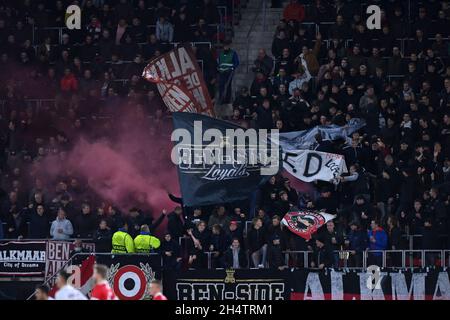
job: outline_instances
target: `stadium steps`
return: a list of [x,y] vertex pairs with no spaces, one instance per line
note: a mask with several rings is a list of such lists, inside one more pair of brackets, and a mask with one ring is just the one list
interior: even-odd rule
[[[259,49],[263,48],[270,56],[272,42],[277,24],[282,16],[283,8],[275,9],[268,7],[266,10],[266,26],[264,29],[263,20],[263,16],[261,6],[261,0],[249,0],[247,6],[242,13],[242,18],[235,32],[232,45],[234,50],[238,53],[240,60],[240,65],[235,72],[233,87],[234,92],[243,86],[250,86],[254,76],[251,70],[253,66],[253,62],[257,55]],[[270,1],[267,1],[267,2],[270,7]]]

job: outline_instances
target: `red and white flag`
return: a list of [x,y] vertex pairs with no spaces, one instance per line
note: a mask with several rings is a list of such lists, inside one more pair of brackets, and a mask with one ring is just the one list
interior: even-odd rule
[[329,221],[335,218],[335,216],[327,213],[315,211],[301,210],[297,210],[295,211],[290,211],[283,217],[282,222],[290,231],[303,238],[306,240],[310,240],[313,234],[317,232],[318,229]]
[[209,95],[202,73],[201,69],[198,64],[194,53],[189,45],[180,45],[171,51],[152,60],[144,69],[142,76],[148,81],[156,84],[159,92],[165,104],[171,112],[185,112],[198,113],[214,117],[214,111],[212,101]]
[[[72,272],[73,276],[69,280],[74,287],[80,290],[83,294],[87,296],[92,289],[94,285],[93,271],[96,260],[95,255],[90,255],[85,259],[83,260],[80,267],[76,266],[69,266],[67,271]],[[58,290],[56,283],[51,289],[49,293],[50,297],[54,297],[54,296]]]

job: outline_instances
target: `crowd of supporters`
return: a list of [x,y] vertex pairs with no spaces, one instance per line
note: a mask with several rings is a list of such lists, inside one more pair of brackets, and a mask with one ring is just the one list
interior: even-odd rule
[[[429,1],[408,6],[408,1],[377,1],[382,7],[382,30],[367,30],[359,1],[291,1],[274,33],[271,54],[261,49],[254,63],[255,79],[249,88],[240,88],[234,100],[231,120],[246,127],[277,128],[282,132],[304,130],[320,125],[335,124],[342,126],[351,118],[365,118],[367,125],[351,136],[351,143],[323,141],[318,135],[314,149],[344,155],[350,173],[342,177],[340,184],[316,183],[297,192],[282,175],[274,177],[250,201],[198,208],[175,207],[170,213],[152,213],[156,221],[143,208],[132,208],[124,215],[114,206],[105,206],[101,198],[92,195],[88,183],[70,175],[48,182],[45,176],[32,176],[32,165],[51,155],[64,156],[76,138],[102,126],[107,133],[114,124],[113,120],[99,120],[117,118],[124,112],[150,115],[149,130],[166,126],[167,112],[154,86],[140,78],[147,60],[170,50],[174,42],[187,41],[205,43],[217,41],[218,5],[230,6],[230,1],[158,1],[82,0],[82,30],[62,30],[60,38],[45,27],[63,27],[66,1],[24,1],[2,1],[0,8],[0,83],[2,106],[0,123],[1,215],[0,238],[94,239],[100,252],[111,251],[111,235],[126,223],[133,239],[144,224],[163,235],[160,250],[166,267],[261,267],[282,268],[286,266],[284,251],[311,251],[309,267],[337,266],[341,257],[332,250],[350,249],[350,264],[361,266],[361,253],[365,250],[407,249],[411,247],[405,235],[414,235],[414,249],[448,249],[450,229],[450,107],[449,25],[450,7],[447,1]],[[281,218],[292,207],[324,211],[338,216],[308,242],[282,227]],[[212,97],[216,92],[217,61],[209,45],[197,45],[196,52]],[[290,263],[303,264],[301,256],[291,255]],[[381,255],[374,253],[371,257],[379,264]],[[160,230],[163,221],[167,221],[167,230]],[[41,98],[38,106],[29,102]],[[428,263],[436,263],[432,255]],[[324,24],[333,17],[334,23]]]

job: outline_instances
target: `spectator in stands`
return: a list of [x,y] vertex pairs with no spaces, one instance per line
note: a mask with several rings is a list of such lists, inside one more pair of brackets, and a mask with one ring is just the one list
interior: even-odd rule
[[39,204],[34,208],[29,209],[29,230],[28,237],[32,239],[44,239],[48,238],[49,234],[50,222],[48,215],[45,208],[43,204]]
[[238,238],[233,238],[230,247],[225,251],[224,256],[224,262],[225,268],[229,268],[238,269],[246,268],[248,265],[246,252],[241,248],[240,241]]
[[[344,243],[343,234],[339,233],[335,228],[335,224],[333,221],[329,221],[326,225],[326,230],[323,235],[323,241],[324,239],[326,245],[334,251],[335,251],[339,251],[342,247]],[[335,252],[333,254],[333,266],[336,268],[340,267],[339,266],[339,253]]]
[[231,218],[227,213],[225,207],[226,206],[218,206],[215,210],[215,211],[210,217],[208,223],[208,228],[212,228],[216,224],[222,227],[222,228],[226,228],[230,225]]
[[66,213],[65,211],[61,206],[58,210],[57,219],[52,222],[50,230],[50,234],[53,240],[68,240],[73,234],[73,227],[71,222],[67,219],[66,218]]
[[367,247],[367,236],[364,229],[363,231],[357,221],[352,221],[350,224],[350,229],[344,242],[347,249],[350,250],[350,265],[358,267],[362,266],[363,251],[365,251]]
[[315,268],[322,269],[332,267],[334,259],[333,254],[332,248],[326,245],[325,241],[320,237],[316,236],[313,249],[313,254],[312,258],[310,262],[310,267]]
[[163,262],[163,266],[165,270],[179,270],[181,267],[181,263],[182,259],[181,254],[181,250],[180,246],[176,240],[172,238],[171,233],[166,233],[160,247],[160,251],[162,255]]
[[291,0],[290,2],[285,8],[283,12],[283,18],[287,21],[293,20],[298,22],[302,22],[305,18],[305,9],[303,5],[298,2],[298,0]]
[[101,219],[103,220],[100,220],[98,229],[96,230],[94,234],[93,239],[95,243],[95,251],[98,252],[103,253],[107,253],[111,252],[112,248],[111,243],[112,238],[112,234],[111,230],[108,226],[107,222],[105,219]]
[[234,239],[238,239],[239,243],[243,243],[244,236],[243,235],[243,229],[241,225],[239,225],[238,221],[234,220],[232,220],[229,225],[227,229],[225,229],[226,233],[226,238],[227,236],[226,243],[227,247],[231,245],[232,245],[233,238]]
[[188,265],[194,268],[206,268],[207,266],[208,258],[206,253],[209,249],[210,237],[210,231],[206,228],[206,224],[204,221],[200,221],[194,230],[190,229],[187,230],[188,235],[190,236]]
[[377,251],[369,254],[369,263],[382,267],[382,259],[383,255],[380,251],[388,249],[388,240],[387,233],[381,228],[376,220],[372,220],[370,224],[370,230],[368,230],[368,241],[370,250],[375,250]]
[[265,53],[267,52],[263,49],[258,50],[258,56],[256,60],[254,62],[254,67],[253,71],[259,70],[266,76],[270,76],[272,72],[274,66],[274,62],[272,58]]
[[77,215],[74,222],[75,224],[75,231],[74,235],[79,238],[92,238],[95,230],[97,226],[96,223],[96,217],[92,214],[90,205],[87,203],[83,203],[81,209],[81,214]]
[[268,262],[268,267],[272,269],[281,270],[285,270],[283,269],[287,268],[285,261],[285,257],[283,253],[283,249],[281,245],[281,241],[279,237],[276,235],[274,235],[271,240],[270,246],[268,246],[267,258]]
[[160,16],[156,24],[156,37],[160,42],[165,43],[171,42],[173,41],[174,33],[174,29],[172,24],[167,20],[165,16]]
[[173,236],[176,240],[184,235],[184,231],[183,212],[182,208],[180,206],[176,206],[178,207],[175,207],[174,211],[168,214],[167,216],[168,220],[167,229],[171,236]]
[[210,238],[209,251],[211,255],[211,263],[214,268],[221,267],[222,265],[222,260],[223,254],[226,249],[226,237],[225,233],[220,225],[216,224],[212,226],[211,238]]
[[247,239],[249,252],[252,260],[253,267],[258,268],[266,268],[267,248],[267,236],[264,228],[263,227],[263,220],[260,218],[253,218],[252,225],[250,229],[247,234]]
[[[434,225],[434,222],[432,218],[429,217],[424,219],[423,229],[421,234],[422,238],[422,244],[420,248],[430,250],[436,250],[438,247],[438,242],[439,242],[437,230]],[[436,252],[432,253],[427,253],[424,258],[427,266],[434,266],[436,257]]]

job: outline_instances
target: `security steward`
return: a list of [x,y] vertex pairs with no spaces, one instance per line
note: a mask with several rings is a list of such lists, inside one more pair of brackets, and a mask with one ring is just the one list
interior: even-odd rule
[[123,253],[134,253],[135,251],[134,242],[132,238],[128,233],[128,224],[124,223],[122,227],[118,229],[118,231],[113,234],[112,241],[112,249],[111,253],[116,253],[114,254]]
[[134,239],[134,246],[136,250],[137,253],[149,253],[156,249],[160,248],[160,241],[159,239],[155,237],[150,235],[150,231],[148,225],[145,224],[141,226],[141,231],[139,235]]

